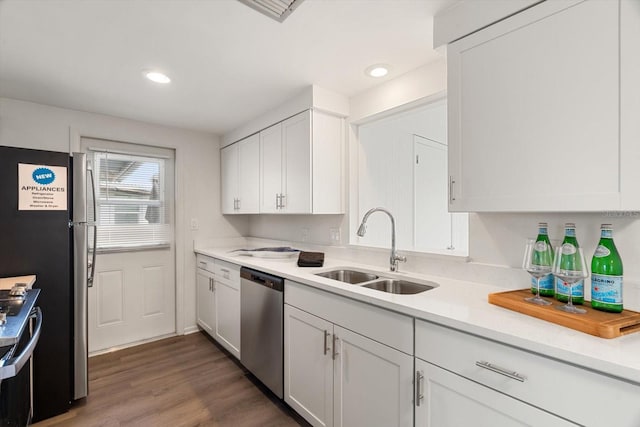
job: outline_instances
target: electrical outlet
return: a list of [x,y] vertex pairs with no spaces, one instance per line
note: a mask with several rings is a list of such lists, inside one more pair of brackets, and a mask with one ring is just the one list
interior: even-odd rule
[[301,229],[301,241],[303,242],[307,242],[309,239],[309,235],[310,231],[309,228],[304,227],[302,228]]
[[190,226],[191,230],[195,231],[199,229],[199,222],[197,218],[192,218],[190,221]]
[[341,239],[341,233],[340,228],[330,228],[330,235],[332,243],[340,243]]

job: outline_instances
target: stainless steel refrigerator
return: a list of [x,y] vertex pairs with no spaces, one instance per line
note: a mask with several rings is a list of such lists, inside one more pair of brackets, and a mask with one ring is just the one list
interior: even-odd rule
[[[87,357],[88,349],[87,326],[87,302],[88,286],[92,285],[95,260],[95,225],[88,219],[95,212],[91,181],[92,175],[88,170],[85,154],[56,152],[0,146],[0,277],[18,276],[34,274],[38,277],[34,286],[41,289],[39,303],[43,316],[41,336],[33,356],[34,422],[66,412],[73,401],[85,397],[88,392]],[[19,174],[19,170],[26,168],[33,171],[35,194],[57,191],[58,203],[65,198],[67,203],[49,206],[37,197],[31,206],[25,209],[25,190],[30,188],[23,180],[30,178]]]

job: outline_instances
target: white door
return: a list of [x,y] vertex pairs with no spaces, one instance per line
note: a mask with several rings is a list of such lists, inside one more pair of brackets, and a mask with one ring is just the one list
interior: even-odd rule
[[239,159],[238,166],[238,212],[243,213],[259,213],[260,207],[259,203],[260,197],[260,139],[259,134],[255,134],[241,141],[238,145],[238,155]]
[[220,152],[221,156],[221,197],[222,213],[227,214],[236,213],[237,205],[236,200],[239,196],[239,183],[238,179],[239,165],[239,144],[234,144],[223,148]]
[[458,427],[463,426],[486,427],[501,427],[534,426],[545,427],[576,426],[574,424],[515,399],[416,358],[415,358],[416,368],[424,377],[419,386],[419,390],[424,396],[416,407],[416,427]]
[[334,427],[413,427],[413,357],[343,328],[334,325],[334,332],[337,338],[336,359],[334,363]]
[[329,427],[333,425],[333,368],[331,339],[333,330],[333,324],[289,305],[285,303],[284,323],[284,399],[297,413],[301,415],[312,425],[316,427]]
[[196,309],[197,319],[197,324],[212,336],[214,335],[215,324],[214,279],[212,274],[200,269],[196,269],[196,289],[197,305]]
[[88,292],[88,328],[89,352],[93,353],[157,338],[175,333],[175,255],[173,202],[174,198],[174,150],[99,140],[82,138],[81,145],[94,172],[96,196],[97,252],[94,284]]
[[448,210],[448,199],[447,148],[446,144],[415,135],[413,139],[414,157],[414,184],[415,188],[414,195],[415,204],[414,227],[414,248],[421,250],[431,250],[452,247],[452,220]]
[[260,140],[260,213],[278,213],[279,197],[282,191],[282,169],[283,165],[282,156],[282,124],[278,123],[260,132],[259,136]]
[[282,202],[284,212],[291,213],[311,213],[311,124],[310,111],[305,111],[282,122],[282,138],[284,170],[283,190],[284,198]]

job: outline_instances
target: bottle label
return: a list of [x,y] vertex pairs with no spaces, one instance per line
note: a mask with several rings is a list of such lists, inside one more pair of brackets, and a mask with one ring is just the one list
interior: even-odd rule
[[[569,294],[570,285],[566,282],[556,277],[556,293],[561,295],[568,296]],[[571,288],[571,293],[573,298],[578,297],[584,297],[584,283],[582,279],[574,284]]]
[[571,237],[575,237],[576,235],[576,230],[574,229],[569,228],[565,229],[565,236]]
[[613,276],[596,274],[592,274],[591,282],[592,284],[592,288],[591,297],[593,301],[610,304],[622,304],[622,292],[623,276]]
[[[551,273],[540,278],[539,285],[541,291],[545,290],[554,291],[554,277]],[[536,285],[536,280],[532,276],[531,285],[532,289],[535,289]]]
[[562,255],[574,255],[576,252],[577,251],[575,246],[573,244],[569,243],[564,243],[562,246]]
[[535,251],[540,252],[545,252],[547,249],[547,243],[543,241],[536,241],[534,247]]
[[602,245],[598,245],[598,246],[595,251],[594,256],[595,257],[599,258],[609,256],[611,252],[610,251],[608,248]]

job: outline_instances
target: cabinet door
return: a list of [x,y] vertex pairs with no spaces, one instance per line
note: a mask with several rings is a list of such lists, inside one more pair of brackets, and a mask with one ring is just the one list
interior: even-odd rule
[[282,211],[288,213],[311,213],[312,209],[311,202],[311,173],[311,128],[310,111],[305,111],[282,122],[282,139],[284,168],[283,169],[283,190],[284,198]]
[[449,123],[449,169],[451,178],[449,207],[451,211],[598,211],[620,208],[620,157],[621,153],[619,127],[620,80],[619,75],[619,3],[615,1],[587,1],[544,2],[449,45],[447,52]]
[[260,213],[275,213],[279,212],[278,203],[279,197],[282,192],[282,170],[283,166],[282,141],[282,123],[279,123],[260,132],[259,136],[260,140]]
[[343,328],[334,325],[334,333],[336,337],[337,355],[334,364],[334,426],[339,427],[372,427],[413,426],[413,357]]
[[236,143],[221,149],[221,196],[222,214],[231,214],[235,213],[236,207],[235,201],[238,196],[238,144]]
[[494,427],[534,426],[545,427],[565,427],[577,425],[532,406],[457,375],[419,359],[415,359],[416,369],[423,377],[418,383],[416,394],[422,394],[422,398],[416,395],[416,427],[457,427],[461,426]]
[[196,269],[197,289],[197,323],[208,333],[213,336],[215,328],[215,312],[213,286],[213,276],[210,274],[200,269]]
[[238,187],[238,194],[237,211],[240,213],[258,213],[260,208],[259,204],[260,196],[260,138],[258,133],[243,140],[238,143],[238,173],[237,177]]
[[218,280],[214,280],[215,304],[215,333],[214,337],[217,341],[237,358],[240,359],[240,289],[233,284]]
[[334,326],[331,323],[289,305],[285,304],[284,317],[284,400],[299,414],[315,427],[321,426],[328,427],[333,425],[333,368],[331,339]]

